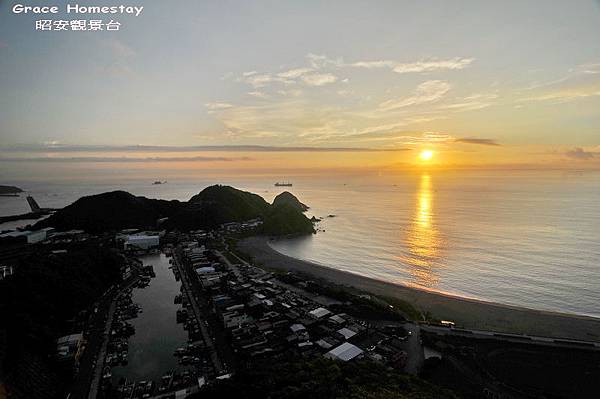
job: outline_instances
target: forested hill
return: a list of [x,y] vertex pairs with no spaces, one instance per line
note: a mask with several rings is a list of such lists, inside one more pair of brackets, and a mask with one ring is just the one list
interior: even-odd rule
[[312,223],[302,212],[305,206],[298,201],[296,197],[288,193],[295,200],[276,200],[272,206],[258,195],[228,186],[216,185],[206,188],[188,201],[169,201],[135,196],[125,191],[116,191],[83,197],[44,220],[36,224],[35,228],[52,227],[62,230],[80,229],[93,233],[135,228],[149,229],[156,228],[158,219],[168,218],[161,227],[186,231],[196,229],[205,229],[214,228],[224,223],[237,222],[260,218],[264,221],[264,234],[278,235],[283,234],[308,234],[314,231]]

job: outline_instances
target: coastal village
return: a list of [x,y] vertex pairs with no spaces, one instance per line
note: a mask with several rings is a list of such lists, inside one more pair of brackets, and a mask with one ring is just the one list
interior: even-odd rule
[[[275,274],[251,265],[231,252],[206,247],[221,241],[226,234],[236,233],[256,227],[258,220],[244,223],[230,223],[215,231],[196,231],[188,234],[172,232],[162,236],[161,250],[169,259],[170,267],[177,280],[181,282],[181,293],[172,299],[182,307],[176,312],[176,321],[182,324],[188,335],[188,342],[172,350],[180,366],[175,370],[167,370],[159,381],[139,381],[127,380],[120,384],[112,378],[111,368],[127,361],[127,339],[133,332],[127,320],[134,318],[141,309],[131,301],[131,286],[124,287],[115,298],[116,310],[113,315],[100,381],[99,397],[139,398],[154,397],[181,397],[199,391],[204,385],[232,377],[239,365],[297,356],[320,356],[345,362],[357,359],[369,359],[402,370],[407,366],[410,333],[401,322],[388,322],[376,325],[344,313],[337,313],[334,309],[344,304],[332,298],[317,294],[307,289],[311,282],[290,274]],[[153,237],[147,231],[142,234],[127,231],[131,235],[125,238],[123,246],[136,254],[160,250],[147,237]],[[152,268],[138,267],[139,274],[135,284],[139,287],[151,283]],[[142,244],[134,250],[129,243],[133,240]]]

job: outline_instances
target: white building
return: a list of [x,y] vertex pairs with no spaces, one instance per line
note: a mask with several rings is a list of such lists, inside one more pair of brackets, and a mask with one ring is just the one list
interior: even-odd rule
[[34,231],[13,231],[0,235],[1,238],[10,237],[25,237],[28,244],[32,244],[37,243],[43,241],[47,238],[47,233],[51,230],[45,229]]
[[321,307],[319,308],[318,308],[309,312],[309,313],[312,317],[316,319],[320,319],[330,314],[331,314],[331,312],[325,308]]
[[332,359],[344,361],[348,361],[353,359],[362,354],[363,350],[352,344],[346,342],[331,350],[324,355],[326,357]]

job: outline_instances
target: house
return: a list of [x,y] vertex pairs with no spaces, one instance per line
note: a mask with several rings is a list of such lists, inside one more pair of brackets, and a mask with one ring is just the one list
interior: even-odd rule
[[324,355],[325,357],[336,360],[347,361],[351,360],[359,356],[363,353],[363,350],[352,344],[346,342],[331,350]]

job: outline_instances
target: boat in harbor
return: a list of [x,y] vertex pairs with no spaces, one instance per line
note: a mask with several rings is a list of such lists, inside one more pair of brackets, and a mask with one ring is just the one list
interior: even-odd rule
[[276,182],[274,185],[274,186],[279,187],[291,187],[294,185],[290,182]]

